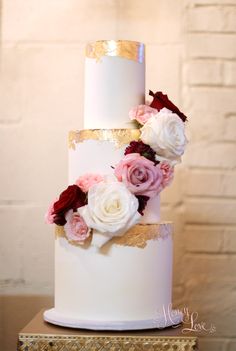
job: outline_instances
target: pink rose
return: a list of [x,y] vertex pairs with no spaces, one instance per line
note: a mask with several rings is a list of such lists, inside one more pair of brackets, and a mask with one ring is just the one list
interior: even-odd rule
[[144,125],[148,120],[150,118],[158,112],[158,110],[147,105],[138,105],[130,110],[129,115],[129,116],[131,120],[136,119],[140,124]]
[[75,242],[83,244],[84,240],[89,237],[90,233],[90,231],[86,224],[84,220],[77,212],[73,212],[73,210],[69,210],[66,214],[65,217],[67,222],[64,226],[65,232],[67,237],[69,241],[75,241]]
[[101,175],[97,174],[86,174],[84,175],[79,177],[76,182],[76,185],[79,186],[82,191],[86,193],[91,187],[92,186],[104,180],[104,179]]
[[58,199],[57,197],[50,205],[45,215],[45,222],[48,224],[53,224],[54,222],[55,215],[54,212],[54,205],[56,201],[57,203]]
[[174,167],[169,164],[168,162],[164,161],[159,164],[159,165],[163,175],[162,183],[162,187],[164,188],[169,185],[170,185],[173,179],[174,175]]
[[133,194],[138,195],[142,195],[147,196],[151,198],[158,194],[162,188],[162,183],[163,177],[162,172],[159,166],[160,165],[156,165],[151,161],[137,153],[132,153],[127,155],[119,162],[115,168],[115,174],[118,180],[124,182],[127,187]]

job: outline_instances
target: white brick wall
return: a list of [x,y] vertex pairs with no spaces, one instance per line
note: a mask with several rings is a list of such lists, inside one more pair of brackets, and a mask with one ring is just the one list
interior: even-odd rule
[[236,23],[235,19],[236,7],[236,1],[186,0],[185,21],[185,47],[186,53],[183,65],[183,78],[182,97],[185,102],[186,109],[189,113],[189,126],[190,143],[185,158],[186,169],[184,173],[185,181],[184,197],[185,217],[184,237],[185,243],[183,263],[184,269],[185,300],[207,321],[216,325],[217,333],[210,338],[204,338],[200,344],[200,349],[213,350],[233,350],[235,343],[227,338],[235,337],[236,309],[235,280],[236,246],[236,152],[236,98],[235,72],[236,52]]
[[235,7],[228,3],[224,4],[219,4],[216,7],[216,2],[211,4],[212,3],[206,4],[202,7],[200,3],[199,6],[193,6],[198,4],[195,2],[192,7],[189,8],[187,17],[188,23],[188,30],[194,32],[236,32],[236,11]]
[[219,33],[209,33],[211,32],[204,33],[200,32],[194,33],[190,32],[187,36],[187,49],[189,57],[198,58],[215,58],[230,59],[234,59],[236,55],[235,34],[230,32],[230,33],[221,32]]
[[[223,70],[221,62],[214,60],[201,59],[197,60],[198,59],[190,61],[186,64],[185,69],[185,79],[189,85],[193,86],[202,85],[217,85],[215,86],[222,84],[223,76],[222,70]],[[227,69],[226,67],[225,70]]]
[[[35,294],[44,295],[53,293],[53,237],[51,229],[43,223],[43,214],[49,202],[66,185],[67,171],[67,130],[82,127],[83,104],[84,62],[83,49],[86,41],[107,38],[121,38],[144,41],[147,46],[147,89],[164,91],[189,116],[188,133],[190,141],[182,165],[177,168],[174,184],[162,194],[162,217],[175,221],[175,246],[173,291],[175,303],[180,307],[186,305],[198,311],[201,319],[216,324],[217,334],[203,339],[201,350],[213,350],[230,351],[234,349],[235,324],[236,204],[236,41],[236,0],[188,0],[184,1],[168,0],[48,0],[2,0],[1,18],[0,141],[1,158],[0,215],[2,232],[0,239],[0,271],[0,294],[4,295],[6,305],[7,295]],[[6,343],[6,351],[14,350],[14,341]],[[0,314],[0,335],[3,322]]]
[[224,64],[223,68],[224,76],[224,83],[226,86],[230,86],[235,87],[236,85],[236,62],[234,61],[225,61]]
[[186,194],[192,196],[200,197],[209,196],[207,197],[224,198],[228,197],[231,198],[236,198],[236,188],[235,175],[236,177],[235,171],[219,169],[221,170],[198,169],[191,169],[187,174],[185,188]]

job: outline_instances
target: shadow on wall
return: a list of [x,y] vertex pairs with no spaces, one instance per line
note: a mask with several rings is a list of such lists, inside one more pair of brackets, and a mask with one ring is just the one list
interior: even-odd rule
[[17,336],[19,332],[42,308],[49,307],[53,306],[53,297],[47,296],[39,296],[35,295],[31,296],[23,296],[15,295],[13,296],[0,296],[0,350],[5,351],[15,351],[17,343]]

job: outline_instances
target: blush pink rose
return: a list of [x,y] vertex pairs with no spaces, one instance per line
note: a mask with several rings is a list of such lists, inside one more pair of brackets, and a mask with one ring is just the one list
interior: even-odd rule
[[164,161],[159,164],[159,165],[163,175],[162,185],[163,187],[164,188],[169,185],[170,185],[174,177],[174,167],[169,164],[168,162]]
[[147,105],[138,105],[130,110],[129,114],[129,118],[132,120],[137,120],[140,124],[144,125],[149,119],[150,118],[158,112],[158,110]]
[[86,193],[92,186],[104,180],[104,179],[101,175],[97,174],[86,174],[84,175],[79,177],[76,182],[76,185],[79,186],[82,191]]
[[55,215],[54,212],[54,205],[56,201],[57,203],[58,199],[57,197],[50,205],[45,215],[45,222],[48,224],[53,224],[54,222]]
[[73,212],[73,210],[69,210],[66,214],[65,217],[67,222],[64,226],[65,232],[67,237],[69,241],[75,241],[75,242],[83,244],[84,240],[89,237],[90,233],[90,231],[87,225],[84,220],[77,212]]
[[127,155],[119,162],[115,168],[115,174],[118,180],[123,182],[131,192],[136,195],[143,195],[151,198],[157,195],[162,189],[162,183],[163,177],[162,172],[159,166],[160,165],[156,165],[151,161],[137,153],[132,153]]

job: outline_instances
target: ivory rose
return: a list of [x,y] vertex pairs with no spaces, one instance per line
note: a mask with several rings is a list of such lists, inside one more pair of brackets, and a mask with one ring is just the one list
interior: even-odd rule
[[157,109],[153,108],[148,105],[138,105],[130,110],[129,115],[130,119],[133,120],[137,120],[140,124],[144,125],[152,115],[157,113],[158,111]]
[[66,214],[65,217],[67,222],[64,226],[65,231],[67,239],[70,241],[75,241],[75,242],[83,244],[85,239],[90,235],[90,231],[86,224],[84,220],[77,212],[73,212],[73,210],[69,210]]
[[167,109],[163,107],[155,116],[151,117],[145,125],[141,129],[141,140],[146,144],[150,145],[152,149],[156,152],[156,160],[162,161],[163,160],[167,160],[173,165],[181,161],[180,157],[184,152],[187,141],[185,134],[185,127],[183,121],[179,117],[179,116]]
[[86,193],[87,191],[88,193],[89,188],[95,184],[100,182],[104,179],[103,178],[100,174],[95,174],[89,173],[84,175],[83,175],[78,178],[76,182],[76,185],[79,186],[82,191]]
[[120,236],[132,226],[137,223],[141,216],[137,211],[139,204],[137,198],[132,194],[129,191],[124,184],[113,180],[108,180],[110,181],[97,183],[88,190],[88,205],[79,208],[78,212],[84,219],[88,227],[95,229],[100,232],[109,236],[109,238],[115,236]]
[[137,153],[127,155],[119,162],[115,168],[115,174],[118,180],[124,183],[131,192],[136,195],[142,195],[147,196],[151,198],[157,195],[161,191],[162,187],[162,172],[159,166],[160,165],[156,165],[151,161]]

